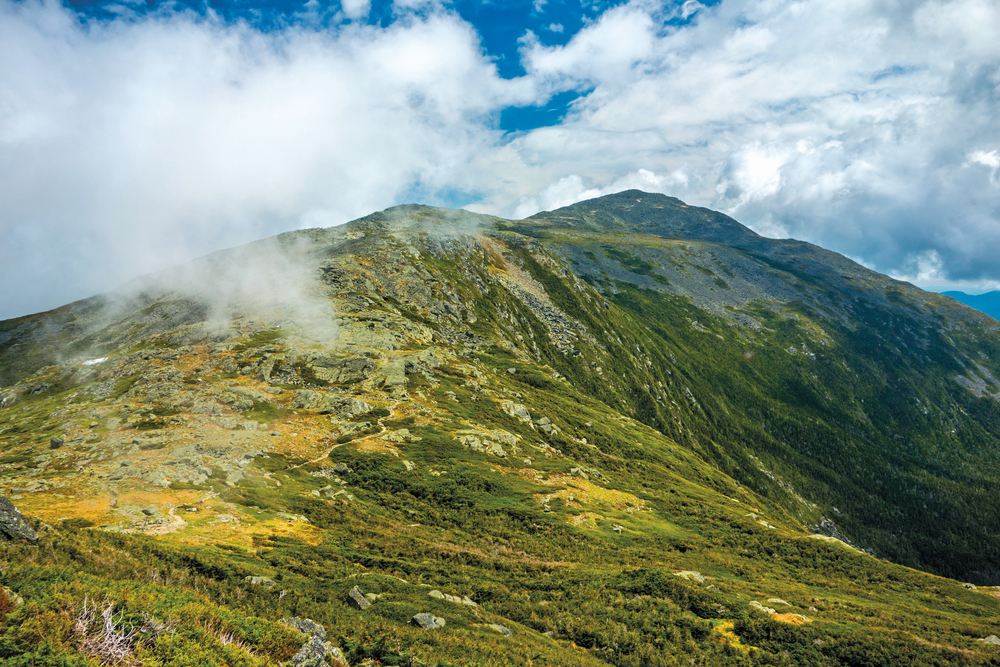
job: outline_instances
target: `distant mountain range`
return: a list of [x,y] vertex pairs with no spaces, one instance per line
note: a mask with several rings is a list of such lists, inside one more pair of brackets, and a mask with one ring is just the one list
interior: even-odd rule
[[[7,665],[357,665],[740,666],[996,665],[1000,652],[1000,505],[1000,322],[952,299],[885,276],[813,244],[763,238],[726,215],[634,189],[518,220],[415,205],[395,207],[337,227],[296,231],[209,256],[117,291],[0,324],[0,491],[35,523],[38,544],[0,544],[0,663]],[[14,514],[0,502],[0,541]]]
[[970,295],[960,291],[946,291],[941,294],[949,296],[966,305],[976,309],[1000,321],[1000,291],[994,291],[976,295]]

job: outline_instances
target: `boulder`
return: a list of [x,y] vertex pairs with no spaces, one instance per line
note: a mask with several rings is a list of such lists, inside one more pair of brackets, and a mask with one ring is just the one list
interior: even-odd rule
[[442,627],[445,625],[445,620],[442,618],[429,613],[418,613],[412,617],[412,622],[420,627],[424,629],[434,629]]
[[512,632],[508,628],[502,625],[498,624],[490,624],[487,626],[496,631],[502,635],[506,637],[512,637]]
[[158,508],[154,505],[150,505],[145,508],[141,510],[142,514],[149,516],[155,516],[158,512]]
[[34,530],[25,518],[6,497],[0,496],[0,542],[21,541],[37,542],[38,537]]
[[305,619],[297,617],[289,617],[279,621],[283,624],[307,635],[318,637],[322,640],[326,639],[327,634],[324,626],[310,619]]
[[310,390],[297,390],[293,405],[294,409],[315,409],[328,407],[327,397],[321,392]]
[[190,410],[192,414],[201,414],[215,416],[223,415],[223,406],[212,400],[196,400]]
[[358,586],[354,586],[348,593],[348,597],[353,604],[360,610],[368,610],[371,606],[371,602],[367,599],[365,595]]
[[429,592],[427,596],[437,599],[450,602],[454,604],[461,604],[473,607],[477,607],[478,605],[466,595],[464,596],[456,596],[442,593],[441,591],[435,589]]
[[372,408],[368,403],[356,398],[347,398],[341,400],[336,408],[336,412],[339,417],[344,419],[353,417],[370,412]]
[[511,447],[515,453],[520,450],[517,446],[518,436],[502,430],[477,430],[466,429],[456,431],[456,439],[466,447],[479,452],[506,458],[507,452],[503,446]]
[[60,437],[53,437],[50,441],[50,449],[57,449],[63,446],[64,442],[64,439]]
[[306,368],[306,373],[321,381],[331,383],[339,383],[363,380],[373,374],[377,368],[376,362],[363,355],[341,358],[309,354],[300,359],[301,368]]
[[977,640],[992,645],[1000,645],[1000,638],[996,635],[991,635],[987,637],[979,640]]
[[757,601],[750,601],[749,606],[764,612],[770,615],[773,615],[777,613],[775,609],[766,606]]
[[325,659],[328,652],[327,644],[319,637],[314,635],[310,637],[307,641],[292,658],[291,664],[295,667],[330,667]]
[[549,418],[545,417],[540,417],[535,423],[541,431],[549,435],[553,435],[558,433],[559,429],[553,424]]
[[391,387],[406,386],[405,362],[401,360],[397,360],[386,364],[381,370],[381,374],[384,386]]
[[420,441],[423,438],[413,435],[407,428],[402,428],[395,431],[387,432],[382,435],[382,439],[386,441],[395,443],[414,442]]
[[260,576],[248,576],[244,579],[252,585],[263,585],[272,588],[276,586],[276,582],[272,579],[268,577]]
[[443,350],[437,347],[430,347],[410,357],[412,363],[416,363],[434,369],[446,363],[448,359]]
[[500,405],[501,410],[509,415],[518,419],[525,423],[531,423],[532,419],[530,413],[524,405],[507,400],[503,400]]

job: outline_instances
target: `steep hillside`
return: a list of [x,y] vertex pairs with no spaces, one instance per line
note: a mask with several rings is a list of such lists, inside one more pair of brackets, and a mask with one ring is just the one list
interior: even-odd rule
[[[984,582],[1000,582],[997,493],[1000,429],[1000,328],[995,321],[943,297],[874,273],[836,254],[805,243],[763,239],[721,214],[685,207],[680,201],[632,191],[568,207],[515,227],[537,238],[579,276],[624,310],[643,319],[636,341],[650,358],[642,365],[617,356],[615,373],[633,380],[616,398],[628,402],[636,417],[695,449],[736,479],[781,502],[808,523],[842,535],[882,557],[942,574]],[[756,474],[765,467],[808,501],[797,506],[792,492],[783,494]],[[691,231],[692,221],[676,221],[688,209],[693,220],[707,220],[703,231]],[[658,381],[668,386],[650,392]]]
[[[37,524],[38,544],[0,544],[2,655],[9,664],[308,664],[302,644],[332,665],[340,657],[351,664],[752,665],[993,664],[999,649],[1000,590],[973,585],[1000,583],[997,519],[997,324],[949,300],[885,278],[810,244],[762,239],[728,217],[634,190],[518,221],[417,206],[396,207],[335,229],[298,231],[228,251],[56,311],[0,323],[0,474],[10,499]],[[288,617],[320,622],[326,637]],[[884,559],[968,581],[943,579]]]

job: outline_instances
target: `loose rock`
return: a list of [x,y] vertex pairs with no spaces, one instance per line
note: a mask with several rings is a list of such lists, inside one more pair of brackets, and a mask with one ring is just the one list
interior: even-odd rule
[[508,628],[502,625],[498,624],[490,624],[487,626],[498,632],[502,635],[506,637],[512,637],[512,632]]
[[368,610],[372,605],[358,586],[355,586],[349,591],[348,596],[355,606],[361,610]]
[[424,629],[434,629],[442,627],[445,625],[445,620],[442,618],[429,613],[418,613],[412,617],[412,622]]
[[326,639],[327,634],[324,626],[310,619],[305,619],[297,617],[289,617],[279,621],[283,624],[310,636],[318,636],[322,641]]
[[25,540],[31,542],[36,542],[38,538],[36,533],[26,519],[6,497],[0,496],[0,542]]

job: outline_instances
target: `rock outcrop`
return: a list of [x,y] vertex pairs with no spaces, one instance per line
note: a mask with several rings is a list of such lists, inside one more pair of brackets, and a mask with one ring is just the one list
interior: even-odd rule
[[7,498],[0,496],[0,542],[8,542],[21,541],[36,542],[38,538],[36,532],[25,518]]

